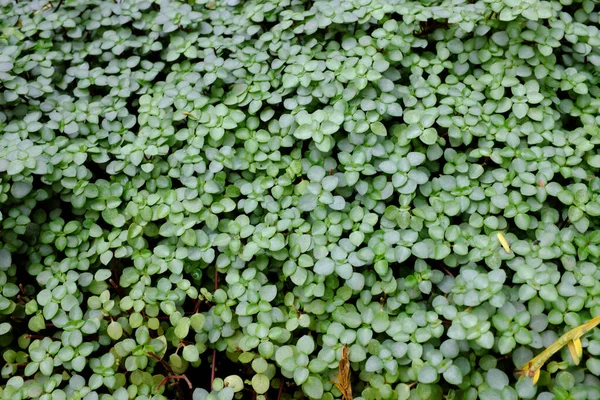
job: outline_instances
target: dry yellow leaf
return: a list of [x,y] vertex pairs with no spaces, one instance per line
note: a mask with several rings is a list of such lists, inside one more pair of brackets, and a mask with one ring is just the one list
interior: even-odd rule
[[46,4],[43,8],[39,9],[32,14],[35,15],[36,15],[52,7],[52,5],[53,4],[50,3]]
[[197,120],[199,118],[194,114],[189,112],[183,111],[182,114],[188,116],[192,117],[192,118]]
[[502,246],[507,253],[510,253],[511,250],[508,242],[505,238],[503,234],[500,231],[499,233],[498,231],[497,236]]
[[577,365],[579,364],[583,353],[582,348],[581,342],[579,338],[574,339],[568,343],[568,348],[574,363]]
[[529,377],[533,379],[533,384],[536,384],[539,378],[541,369],[547,360],[554,354],[562,349],[566,344],[569,348],[570,353],[576,365],[580,362],[582,354],[582,347],[580,339],[583,335],[595,327],[600,323],[600,316],[598,316],[564,334],[551,345],[521,368],[515,372],[519,375]]

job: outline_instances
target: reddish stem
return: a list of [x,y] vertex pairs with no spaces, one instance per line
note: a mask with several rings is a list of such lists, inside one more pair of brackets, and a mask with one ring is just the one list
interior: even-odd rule
[[213,383],[215,378],[216,362],[216,349],[213,349],[213,354],[211,372],[211,392],[213,389]]
[[283,378],[281,378],[280,387],[278,393],[277,400],[280,400],[283,392],[283,389],[285,382]]
[[25,337],[29,339],[39,339],[41,340],[45,338],[45,336],[37,334],[27,334]]
[[162,379],[158,386],[157,385],[157,390],[169,380],[174,379],[178,379],[176,380],[183,379],[187,382],[189,389],[192,389],[193,387],[186,375],[169,375]]
[[154,358],[160,362],[163,366],[170,374],[174,374],[174,373],[171,367],[164,359],[159,357],[159,356],[152,352],[146,352],[148,355]]
[[[216,349],[213,349],[213,354],[211,370],[211,392],[213,389],[213,383],[215,378],[216,362]],[[215,286],[215,291],[218,290],[218,271],[216,267],[215,268],[214,278]]]
[[443,266],[440,265],[440,268],[448,275],[454,278],[454,275],[447,269]]

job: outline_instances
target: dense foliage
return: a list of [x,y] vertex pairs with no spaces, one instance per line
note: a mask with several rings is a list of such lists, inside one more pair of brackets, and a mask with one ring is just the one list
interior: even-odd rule
[[[121,0],[0,0],[0,345],[3,361],[0,397],[7,399],[235,399],[341,398],[334,383],[344,345],[349,346],[350,380],[355,399],[600,399],[600,328],[582,338],[583,360],[575,367],[566,348],[544,367],[537,385],[513,373],[566,331],[600,314],[600,45],[599,4],[591,0],[424,0],[419,2],[387,0]],[[509,252],[500,245],[498,232],[507,240]]]

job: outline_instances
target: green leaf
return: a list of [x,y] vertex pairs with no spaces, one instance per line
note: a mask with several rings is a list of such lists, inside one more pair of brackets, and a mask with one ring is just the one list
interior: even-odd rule
[[291,357],[293,357],[294,353],[292,347],[290,346],[283,346],[278,348],[275,354],[275,359],[277,363],[281,365],[285,360]]
[[371,324],[374,332],[379,333],[381,333],[387,330],[390,325],[390,323],[389,318],[387,313],[383,311],[379,311],[381,312],[376,313],[374,318]]
[[261,374],[266,372],[268,368],[268,364],[264,358],[260,357],[261,358],[255,358],[252,362],[252,369],[257,373]]
[[116,341],[120,339],[123,333],[123,329],[120,323],[116,321],[112,321],[108,326],[107,329],[107,333],[111,339],[115,340]]
[[311,336],[305,335],[298,340],[297,345],[298,350],[305,354],[311,354],[315,349],[315,344],[314,340]]
[[189,362],[195,362],[199,360],[199,352],[196,346],[194,345],[186,345],[188,346],[184,346],[183,350],[182,355],[185,360]]
[[0,323],[0,335],[4,335],[13,329],[9,322],[2,322],[4,323]]
[[323,275],[328,276],[326,275],[331,275],[334,271],[335,267],[335,263],[332,259],[328,258],[322,258],[315,263],[314,270],[316,274]]
[[371,356],[367,361],[365,366],[365,370],[368,372],[376,372],[380,371],[383,367],[383,363],[381,359],[379,357],[375,356]]
[[194,331],[199,332],[201,332],[204,326],[205,321],[205,317],[204,314],[199,313],[192,315],[190,318],[190,325]]
[[413,245],[411,250],[413,254],[414,255],[419,258],[424,259],[430,258],[431,254],[431,250],[433,246],[434,248],[434,243],[431,239],[427,239],[427,240],[420,242],[418,242]]
[[572,193],[568,190],[562,190],[558,193],[557,197],[563,204],[570,205],[574,202],[574,197]]
[[259,291],[259,295],[261,300],[270,302],[274,300],[276,295],[277,295],[277,287],[274,285],[267,285],[262,287],[261,287]]
[[50,302],[44,306],[43,311],[43,315],[46,320],[49,320],[53,318],[57,313],[59,309],[59,305],[55,302]]
[[322,399],[324,390],[321,380],[311,375],[302,386],[304,393],[308,396],[313,399]]
[[238,392],[242,391],[244,389],[244,385],[243,381],[240,376],[236,375],[229,375],[231,376],[227,376],[224,380],[224,385],[233,389],[233,391],[237,393]]
[[385,127],[381,122],[377,121],[370,124],[372,125],[370,126],[373,133],[378,136],[387,136],[387,131]]
[[303,384],[308,379],[309,375],[309,371],[307,368],[301,367],[296,369],[295,369],[293,377],[294,379],[295,384],[299,386]]
[[515,223],[520,229],[525,230],[529,229],[531,219],[529,215],[525,214],[517,214],[515,217]]
[[179,322],[175,328],[175,335],[180,339],[184,339],[188,336],[190,324],[190,320],[187,318],[183,318],[183,319],[179,321]]
[[5,248],[1,248],[3,249],[0,249],[0,270],[4,270],[5,271],[9,269],[12,263],[12,256],[10,252]]
[[493,388],[500,390],[504,389],[509,383],[509,379],[505,372],[495,368],[492,368],[487,371],[486,376],[486,380],[489,385]]
[[419,382],[428,384],[436,382],[438,379],[438,374],[436,370],[431,366],[427,364],[426,364],[419,370],[418,377]]
[[449,383],[454,385],[458,385],[462,384],[463,380],[463,374],[459,367],[455,365],[451,365],[447,370],[443,372],[443,376],[444,380]]
[[25,167],[24,163],[20,160],[14,160],[12,161],[11,161],[6,171],[9,176],[13,176],[18,174],[22,172],[23,171]]
[[267,392],[270,386],[270,382],[268,377],[264,374],[257,374],[253,376],[251,381],[253,389],[255,390],[257,394],[263,394]]
[[303,124],[299,126],[298,126],[294,132],[293,135],[298,139],[302,140],[306,140],[311,138],[314,130],[310,124]]
[[314,210],[317,206],[317,198],[315,195],[311,194],[306,194],[301,197],[299,201],[298,208],[302,211],[310,211]]
[[11,193],[16,199],[20,199],[25,197],[26,196],[31,192],[32,188],[32,187],[31,183],[20,181],[19,182],[15,182],[11,187]]
[[54,363],[53,358],[49,357],[46,357],[39,365],[39,369],[42,374],[46,376],[50,376],[52,374],[54,367]]

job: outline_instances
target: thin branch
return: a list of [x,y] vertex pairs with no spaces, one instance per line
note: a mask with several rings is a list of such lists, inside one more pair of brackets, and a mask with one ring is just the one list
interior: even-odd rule
[[178,379],[176,380],[183,379],[187,382],[187,383],[190,390],[194,387],[193,386],[189,380],[186,375],[169,375],[164,378],[161,381],[157,387],[157,390],[169,380],[174,379]]
[[[216,349],[213,349],[213,354],[211,370],[211,386],[210,384],[211,392],[213,389],[213,383],[215,378],[216,364],[216,355],[217,357]],[[214,279],[215,287],[215,291],[218,290],[218,271],[216,267],[215,266]]]
[[281,379],[280,386],[278,393],[277,400],[280,400],[283,392],[283,388],[285,383],[283,376]]
[[164,359],[159,357],[159,356],[152,352],[146,352],[148,355],[154,358],[160,362],[163,366],[170,374],[174,374],[174,373],[169,363],[167,363]]
[[210,387],[212,392],[213,388],[213,383],[215,379],[216,361],[216,349],[213,349],[213,354],[211,370],[211,385]]

